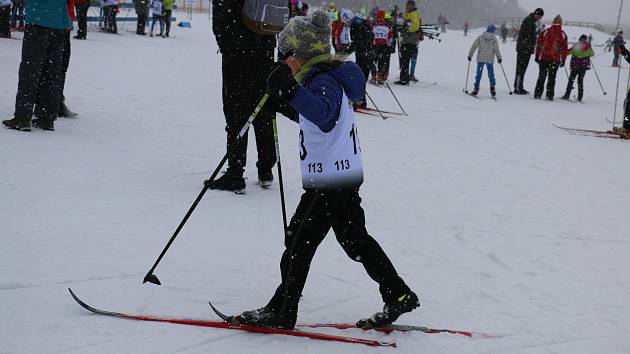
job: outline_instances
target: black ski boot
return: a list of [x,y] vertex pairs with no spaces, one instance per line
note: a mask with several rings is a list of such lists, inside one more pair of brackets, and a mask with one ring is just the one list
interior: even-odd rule
[[58,114],[59,117],[70,118],[77,118],[75,117],[79,115],[78,114],[69,110],[67,106],[66,106],[64,102],[62,102],[60,106],[60,108]]
[[41,118],[36,118],[38,119],[33,119],[32,122],[33,127],[35,127],[44,130],[50,131],[54,131],[54,120]]
[[263,308],[244,312],[233,317],[232,322],[245,325],[256,327],[278,328],[280,329],[293,330],[296,322],[296,316],[287,315],[283,316],[279,313],[267,307],[261,307]]
[[409,81],[405,80],[404,80],[400,79],[402,80],[396,81],[393,83],[397,85],[407,86],[409,85]]
[[273,173],[272,173],[271,169],[267,170],[259,170],[258,173],[258,178],[260,186],[264,188],[268,188],[272,183],[274,179]]
[[398,319],[403,314],[412,311],[420,306],[419,300],[417,296],[413,291],[409,293],[405,294],[394,300],[394,302],[390,304],[385,304],[382,312],[377,312],[369,318],[360,320],[355,324],[359,328],[372,328],[385,327],[390,325]]
[[28,119],[18,118],[14,118],[9,120],[5,120],[2,122],[7,128],[22,131],[30,131],[31,129],[31,121]]
[[472,95],[470,96],[477,96],[479,92],[479,88],[478,87],[474,87],[474,90],[468,94]]
[[496,91],[494,86],[491,86],[490,89],[491,96],[494,98],[496,97]]
[[232,191],[238,194],[244,194],[245,192],[246,186],[244,178],[242,176],[238,176],[230,172],[226,172],[219,178],[212,181],[208,180],[204,181],[204,185],[213,190],[219,190]]

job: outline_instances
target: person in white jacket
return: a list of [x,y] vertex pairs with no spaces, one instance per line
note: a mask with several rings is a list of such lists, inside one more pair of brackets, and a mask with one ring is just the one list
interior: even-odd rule
[[474,96],[478,95],[481,78],[483,71],[484,65],[487,66],[488,74],[491,87],[490,90],[493,98],[496,96],[495,87],[496,83],[494,71],[494,57],[496,56],[499,64],[503,61],[499,49],[499,45],[495,35],[496,29],[496,25],[490,24],[487,28],[487,30],[476,39],[470,49],[468,56],[468,61],[471,61],[476,50],[478,49],[477,58],[477,64],[476,77],[473,91],[470,94]]

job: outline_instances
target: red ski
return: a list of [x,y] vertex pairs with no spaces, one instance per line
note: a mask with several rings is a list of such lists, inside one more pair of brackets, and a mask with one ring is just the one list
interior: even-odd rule
[[71,295],[77,303],[87,310],[97,314],[120,318],[144,321],[161,322],[186,325],[239,330],[257,333],[275,334],[309,338],[320,340],[359,344],[374,346],[396,347],[396,342],[387,342],[369,339],[333,335],[297,330],[287,330],[271,328],[264,328],[232,324],[221,321],[214,321],[190,319],[183,319],[136,315],[131,315],[122,313],[106,311],[94,308],[82,301],[73,293],[71,289],[68,289]]
[[363,109],[355,109],[355,112],[361,114],[373,116],[385,119],[390,118],[392,118],[386,115],[382,112],[382,115],[378,113],[375,113],[375,111],[371,111]]
[[334,328],[343,330],[346,329],[355,329],[372,330],[389,334],[393,332],[411,332],[416,331],[428,334],[433,334],[446,333],[466,336],[472,338],[483,338],[487,339],[496,338],[500,336],[483,333],[458,330],[442,329],[438,329],[421,326],[403,325],[399,325],[393,324],[389,326],[385,327],[357,328],[355,324],[331,323],[322,323],[320,324],[298,324],[297,327],[304,328]]
[[565,127],[559,126],[554,124],[554,127],[564,130],[572,134],[586,136],[591,136],[603,138],[622,139],[627,139],[623,135],[610,131],[605,131],[591,130],[572,128]]

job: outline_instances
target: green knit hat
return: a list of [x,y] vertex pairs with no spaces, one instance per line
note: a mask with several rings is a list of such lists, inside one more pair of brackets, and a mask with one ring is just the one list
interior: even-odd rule
[[278,50],[285,55],[292,54],[304,59],[307,59],[324,54],[329,54],[331,50],[330,40],[331,32],[330,20],[325,12],[319,10],[308,16],[300,16],[292,18],[282,31],[278,35]]

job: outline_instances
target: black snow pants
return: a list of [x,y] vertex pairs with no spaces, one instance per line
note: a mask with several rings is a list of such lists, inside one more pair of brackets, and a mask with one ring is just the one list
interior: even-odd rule
[[391,51],[389,46],[375,46],[376,63],[376,67],[377,73],[381,78],[383,80],[387,80],[389,72],[390,63]]
[[170,33],[171,24],[171,20],[172,10],[164,10],[164,16],[166,35],[168,36]]
[[409,288],[397,273],[393,265],[376,240],[369,235],[366,229],[364,212],[360,204],[361,200],[358,188],[331,191],[307,190],[303,193],[299,204],[291,220],[285,240],[285,249],[280,264],[282,280],[267,307],[278,312],[284,311],[285,318],[295,320],[297,313],[299,300],[307,278],[311,262],[319,245],[332,227],[339,244],[353,261],[361,263],[371,278],[378,283],[382,299],[386,303],[392,303],[398,296],[410,292]]
[[147,14],[144,12],[139,12],[141,13],[137,13],[137,25],[136,34],[145,34],[145,30],[147,22]]
[[[62,59],[61,64],[61,69],[59,73],[59,84],[60,94],[58,97],[59,100],[56,104],[55,112],[57,112],[53,119],[56,119],[61,110],[61,104],[65,102],[64,90],[65,88],[66,75],[69,65],[71,53],[71,42],[70,40],[71,32],[67,30],[64,34]],[[44,110],[45,106],[43,99],[43,92],[45,89],[41,80],[38,89],[38,93],[35,107],[34,108],[34,115],[37,117],[45,117],[46,115]]]
[[10,37],[11,34],[10,29],[10,20],[11,6],[3,6],[1,7],[0,8],[0,36],[3,37]]
[[[374,57],[372,51],[361,50],[357,50],[355,53],[356,63],[362,71],[365,79],[367,83],[367,81],[374,65],[373,61]],[[362,98],[359,103],[359,106],[365,107],[367,102],[365,92]]]
[[79,4],[75,5],[76,14],[78,26],[77,37],[85,39],[87,34],[87,15],[90,5],[89,1],[83,4]]
[[[274,61],[274,54],[273,49],[263,49],[250,51],[242,50],[230,52],[224,52],[222,56],[223,108],[226,122],[227,142],[227,150],[229,151],[236,137],[266,92],[266,79]],[[273,111],[270,104],[266,104],[253,122],[258,156],[257,167],[259,171],[267,171],[272,169],[276,161],[272,122]],[[247,139],[249,135],[245,134],[233,154],[228,157],[228,172],[235,176],[242,176],[246,165]]]
[[[22,56],[19,71],[19,78],[14,117],[32,119],[34,106],[39,99],[42,114],[38,117],[52,120],[56,118],[63,89],[61,76],[64,47],[64,42],[70,33],[63,30],[53,29],[36,25],[26,24],[22,48]],[[38,90],[41,92],[38,99]]]
[[576,78],[577,78],[578,90],[578,100],[581,101],[583,97],[584,89],[584,85],[583,81],[587,70],[585,69],[573,69],[570,74],[569,79],[565,93],[565,98],[569,98]]
[[400,80],[404,82],[408,82],[410,78],[410,64],[412,59],[418,55],[418,49],[417,45],[413,44],[403,44],[400,49],[401,53],[401,63]]
[[547,79],[546,92],[546,98],[552,100],[554,97],[555,89],[555,85],[556,75],[559,68],[559,62],[541,60],[539,64],[539,74],[534,94],[534,98],[541,98],[545,87],[545,82]]
[[527,70],[532,53],[528,52],[519,51],[517,54],[516,70],[514,86],[514,91],[517,92],[524,90],[524,79],[526,71]]
[[623,124],[623,128],[628,129],[630,130],[630,90],[628,90],[627,95],[625,101],[624,117]]

